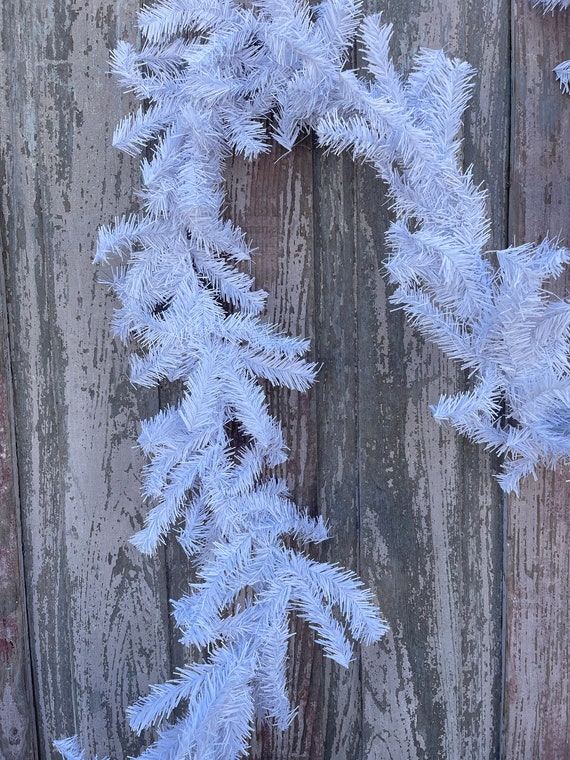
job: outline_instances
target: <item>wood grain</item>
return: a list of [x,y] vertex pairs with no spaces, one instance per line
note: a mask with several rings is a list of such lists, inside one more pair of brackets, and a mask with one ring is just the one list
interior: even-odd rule
[[[555,760],[570,756],[570,702],[569,683],[570,641],[568,634],[570,570],[569,468],[560,466],[555,473],[542,471],[534,483],[530,478],[522,484],[520,498],[510,498],[508,518],[506,679],[505,703],[505,760]],[[567,57],[570,34],[570,17],[568,13],[542,14],[525,2],[512,2],[513,44],[513,113],[512,176],[510,204],[511,238],[519,242],[543,239],[545,235],[560,236],[561,244],[570,245],[570,188],[567,180],[570,175],[570,100],[560,92],[552,68]],[[567,274],[554,288],[559,295],[567,297],[570,281]]]
[[[327,158],[327,172],[315,176],[316,197],[322,202],[315,211],[318,247],[316,257],[323,275],[317,292],[319,317],[317,338],[318,358],[324,363],[318,410],[319,429],[326,451],[319,450],[319,482],[326,484],[320,505],[338,534],[330,553],[334,559],[359,571],[375,593],[392,629],[381,645],[363,649],[349,673],[335,673],[327,682],[325,702],[326,758],[497,758],[501,725],[502,498],[493,479],[490,458],[449,430],[437,427],[427,407],[443,393],[465,387],[465,378],[437,349],[421,340],[390,307],[382,272],[383,242],[388,216],[383,188],[370,171],[338,160],[335,169]],[[505,3],[487,3],[484,9],[440,2],[383,3],[384,20],[395,23],[393,47],[399,68],[407,69],[418,46],[442,47],[474,64],[482,71],[466,132],[465,161],[474,162],[488,184],[496,244],[505,243],[508,128],[508,29]],[[379,10],[371,2],[364,11]]]
[[11,363],[9,349],[3,262],[0,257],[0,718],[0,757],[4,760],[18,760],[35,757],[35,725],[31,686],[32,678],[29,656],[25,611],[26,601],[22,573],[22,550],[17,491],[17,465],[14,441]]
[[[313,268],[312,165],[311,143],[305,139],[290,154],[274,144],[271,152],[252,163],[235,156],[227,169],[228,216],[245,230],[252,245],[257,249],[250,271],[255,276],[256,286],[268,291],[267,311],[263,318],[290,334],[312,339],[315,333]],[[322,663],[319,649],[315,647],[313,635],[304,621],[296,620],[293,624],[289,660],[290,693],[291,703],[299,708],[297,716],[287,731],[281,732],[268,726],[259,727],[252,750],[252,758],[279,760],[318,760],[322,755],[322,739],[317,713]],[[286,478],[290,492],[298,505],[316,514],[316,392],[300,393],[266,386],[271,411],[281,423],[292,456],[278,474]]]
[[[322,556],[356,570],[374,591],[392,630],[379,645],[358,650],[348,671],[324,661],[305,625],[295,622],[291,653],[291,698],[301,709],[289,731],[259,730],[251,755],[258,760],[459,760],[557,760],[570,755],[569,639],[570,532],[568,471],[544,472],[509,504],[505,547],[504,502],[492,477],[496,463],[479,449],[434,423],[428,408],[441,394],[467,387],[467,378],[392,311],[382,271],[388,214],[382,184],[350,158],[323,156],[305,139],[288,155],[277,148],[254,165],[235,158],[228,168],[228,215],[242,225],[259,250],[251,270],[269,294],[267,320],[314,340],[314,357],[323,364],[315,390],[305,395],[269,389],[270,408],[283,422],[292,457],[283,473],[297,502],[328,519],[333,535]],[[52,759],[51,739],[79,731],[90,749],[119,758],[138,752],[142,742],[129,734],[124,715],[126,705],[182,662],[165,601],[184,584],[179,554],[145,560],[126,542],[144,517],[139,494],[141,459],[134,448],[138,420],[156,411],[159,394],[133,391],[127,380],[127,352],[109,338],[113,303],[90,264],[97,225],[133,207],[139,167],[110,147],[112,128],[128,107],[106,74],[108,54],[119,38],[133,38],[136,0],[33,3],[29,0],[5,0],[0,6],[0,222],[5,269],[8,322],[0,320],[0,451],[0,596],[0,663],[9,651],[9,667],[0,671],[0,758]],[[570,13],[543,16],[526,0],[451,3],[444,0],[366,0],[364,12],[381,10],[394,27],[393,50],[399,69],[407,69],[419,46],[442,47],[479,69],[465,128],[465,161],[488,190],[493,247],[558,234],[569,244],[570,98],[561,94],[550,69],[569,54]],[[21,541],[30,645],[28,663],[16,544]],[[6,331],[15,383],[11,401]],[[506,608],[502,584],[504,556],[507,560]],[[163,388],[161,402],[172,400],[176,390]],[[17,453],[18,490],[14,488],[14,449]],[[16,450],[8,415],[13,408]]]
[[126,108],[107,73],[109,52],[119,38],[132,37],[136,1],[35,4],[11,0],[3,3],[2,130],[3,198],[12,351],[26,581],[40,759],[55,757],[51,741],[79,730],[89,750],[120,757],[136,752],[141,743],[128,729],[124,712],[127,704],[146,691],[148,681],[163,680],[168,671],[166,591],[161,561],[142,558],[127,540],[142,522],[139,489],[141,459],[133,447],[137,434],[137,419],[156,409],[156,394],[133,393],[128,382],[126,352],[110,338],[110,320],[114,304],[91,263],[97,226],[132,207],[132,189],[138,181],[137,162],[123,159],[111,146],[112,128]]
[[[319,511],[330,524],[332,538],[323,548],[324,558],[348,568],[359,571],[358,431],[357,406],[358,380],[358,351],[357,332],[358,324],[357,283],[353,193],[355,167],[348,155],[339,158],[317,154],[315,158],[314,205],[315,235],[315,289],[317,322],[316,355],[322,366],[317,392],[317,443],[318,463],[317,478]],[[361,718],[362,714],[362,692],[359,651],[350,667],[344,670],[331,661],[326,660],[323,693],[323,721],[326,758],[360,758],[362,750]]]

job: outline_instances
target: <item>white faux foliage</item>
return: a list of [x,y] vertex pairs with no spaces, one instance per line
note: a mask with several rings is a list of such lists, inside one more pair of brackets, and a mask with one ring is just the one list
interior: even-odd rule
[[[54,746],[65,760],[85,760],[85,753],[82,749],[77,738],[78,737],[71,737],[66,739],[55,741]],[[110,760],[107,758],[102,758],[102,760]],[[97,756],[95,756],[93,760],[97,760]]]
[[[362,21],[360,35],[369,79],[344,68],[358,25],[359,1],[325,0],[314,9],[300,0],[262,0],[246,8],[234,0],[163,0],[143,9],[138,18],[143,41],[141,51],[121,42],[113,56],[113,68],[122,83],[145,104],[118,126],[114,142],[128,153],[148,152],[142,162],[143,210],[100,230],[97,260],[116,266],[112,284],[122,304],[115,317],[115,331],[125,341],[135,341],[141,350],[132,359],[132,382],[151,386],[164,379],[183,381],[184,391],[178,404],[143,422],[139,442],[149,461],[143,473],[143,492],[152,503],[143,528],[132,539],[142,552],[152,553],[172,530],[195,565],[197,580],[173,607],[183,643],[207,649],[207,660],[182,669],[170,683],[155,686],[130,709],[131,725],[137,732],[154,725],[159,737],[140,757],[148,759],[232,760],[244,756],[256,717],[286,728],[294,713],[287,696],[286,675],[290,613],[297,612],[314,629],[328,656],[346,666],[352,659],[352,638],[371,644],[387,630],[370,595],[353,573],[311,559],[292,547],[326,540],[326,526],[292,504],[283,482],[271,476],[271,469],[288,458],[280,426],[268,411],[261,380],[303,391],[313,382],[316,366],[303,360],[308,342],[287,336],[261,320],[266,296],[240,266],[252,256],[243,232],[224,219],[224,161],[234,151],[253,158],[268,149],[267,121],[276,140],[290,149],[304,130],[315,129],[321,144],[332,151],[349,150],[372,165],[387,184],[395,216],[388,233],[387,271],[396,288],[392,299],[417,327],[471,373],[472,389],[440,400],[433,412],[465,434],[504,455],[503,488],[515,491],[521,477],[570,455],[569,304],[548,294],[543,283],[560,273],[569,251],[549,242],[496,252],[497,270],[484,249],[490,236],[484,195],[461,165],[459,133],[474,74],[468,65],[432,50],[421,50],[408,77],[397,74],[389,54],[391,30],[377,14]],[[58,746],[68,760],[83,760],[78,744],[72,739]]]
[[561,88],[564,92],[569,93],[570,91],[570,59],[569,61],[565,61],[555,67],[554,70],[559,80]]

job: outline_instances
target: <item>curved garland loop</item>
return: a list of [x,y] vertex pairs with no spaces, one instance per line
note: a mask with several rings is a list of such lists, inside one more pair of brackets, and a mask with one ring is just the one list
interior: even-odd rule
[[[347,150],[372,164],[388,185],[395,217],[387,235],[390,251],[386,266],[396,289],[392,299],[424,333],[472,373],[473,389],[440,400],[433,412],[463,433],[505,456],[500,482],[504,490],[516,490],[519,479],[543,463],[552,466],[570,453],[569,304],[544,292],[543,280],[559,274],[570,252],[547,241],[497,252],[498,270],[494,270],[484,249],[489,237],[484,195],[460,165],[459,129],[474,75],[469,66],[438,51],[421,50],[408,77],[397,75],[388,53],[391,30],[377,14],[360,21],[358,0],[325,0],[313,9],[300,0],[260,0],[248,8],[232,0],[162,0],[140,12],[141,51],[122,41],[113,55],[113,71],[144,105],[119,124],[114,145],[134,155],[149,146],[152,158],[142,160],[144,207],[139,215],[120,219],[100,232],[96,261],[118,260],[113,286],[123,305],[115,317],[115,331],[124,341],[136,340],[143,353],[132,358],[132,381],[149,387],[164,379],[184,382],[182,401],[143,423],[139,442],[150,461],[144,473],[144,493],[155,502],[133,544],[151,554],[169,531],[182,524],[178,539],[195,564],[199,580],[173,607],[185,643],[209,649],[206,662],[181,669],[174,680],[155,686],[128,711],[134,731],[156,725],[159,739],[140,756],[146,760],[177,758],[228,760],[244,756],[256,717],[286,727],[293,716],[287,695],[286,670],[289,614],[294,610],[308,620],[328,656],[347,666],[352,656],[349,636],[370,644],[387,630],[370,596],[353,574],[289,548],[291,537],[300,545],[326,539],[326,525],[298,510],[270,469],[287,459],[280,426],[268,412],[259,379],[303,391],[312,383],[316,367],[303,359],[307,341],[285,336],[259,319],[266,299],[240,267],[252,253],[241,230],[222,218],[224,162],[234,151],[251,159],[268,150],[267,122],[270,116],[272,138],[291,150],[302,131],[314,129],[322,146],[336,152]],[[370,79],[343,69],[358,29]],[[75,738],[56,743],[66,760],[78,760],[84,756]],[[238,426],[240,443],[229,432]],[[175,708],[181,717],[168,721]]]

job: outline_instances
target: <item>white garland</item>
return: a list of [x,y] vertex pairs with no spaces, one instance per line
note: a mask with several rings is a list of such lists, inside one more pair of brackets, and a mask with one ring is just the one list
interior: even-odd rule
[[[139,441],[150,461],[144,473],[144,494],[156,502],[132,542],[149,554],[182,522],[179,540],[195,564],[199,580],[174,607],[184,643],[208,648],[208,661],[182,669],[174,680],[155,687],[129,710],[132,728],[158,727],[158,740],[140,756],[146,759],[232,760],[246,754],[254,719],[274,720],[283,729],[293,717],[287,696],[286,667],[290,612],[296,610],[315,629],[327,655],[347,666],[352,655],[343,615],[353,638],[373,643],[387,628],[355,575],[289,548],[290,537],[301,545],[328,537],[323,522],[299,511],[270,469],[287,459],[280,426],[269,414],[259,379],[303,391],[313,382],[315,367],[302,359],[308,343],[285,336],[259,319],[266,299],[239,265],[251,257],[243,232],[222,217],[224,160],[235,151],[250,159],[268,150],[267,119],[271,118],[273,138],[290,150],[303,130],[314,129],[322,146],[367,160],[388,183],[395,217],[387,236],[390,252],[386,266],[396,289],[393,300],[421,330],[472,374],[472,390],[439,400],[433,414],[503,455],[502,488],[515,491],[521,477],[543,464],[554,466],[570,453],[569,305],[544,291],[543,281],[559,274],[570,253],[546,241],[497,252],[498,269],[494,271],[485,248],[489,235],[483,194],[461,168],[458,135],[472,80],[471,67],[438,51],[421,50],[408,77],[397,75],[389,55],[390,28],[376,15],[363,19],[359,32],[370,80],[343,69],[359,25],[357,0],[325,0],[313,9],[300,0],[261,0],[248,9],[233,0],[163,0],[142,10],[138,25],[145,41],[140,52],[124,41],[115,51],[113,67],[119,79],[146,105],[120,123],[114,144],[132,154],[150,145],[152,158],[142,160],[144,206],[139,216],[120,219],[100,232],[97,261],[117,261],[113,286],[122,303],[114,328],[124,341],[136,340],[144,353],[132,357],[132,382],[150,386],[164,379],[184,382],[183,400],[144,423]],[[56,745],[67,760],[84,758],[76,738]],[[181,705],[184,713],[171,724],[167,718]],[[240,430],[240,444],[231,437],[232,425]]]

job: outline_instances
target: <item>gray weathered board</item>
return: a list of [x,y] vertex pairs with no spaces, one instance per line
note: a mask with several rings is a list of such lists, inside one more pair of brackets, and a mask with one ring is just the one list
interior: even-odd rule
[[[228,211],[260,249],[252,272],[270,295],[267,318],[313,340],[313,355],[322,365],[318,385],[308,394],[272,392],[269,401],[285,427],[292,455],[285,474],[297,499],[328,519],[334,536],[321,555],[357,570],[375,593],[392,630],[379,645],[360,650],[348,671],[324,661],[303,624],[296,621],[289,668],[299,715],[286,733],[259,728],[251,754],[260,760],[484,760],[558,760],[570,756],[569,684],[570,492],[565,471],[543,473],[506,506],[492,475],[498,465],[489,455],[434,422],[428,408],[442,393],[465,387],[466,377],[390,308],[382,264],[388,210],[383,188],[370,170],[345,157],[322,156],[308,136],[288,155],[277,149],[254,165],[235,159],[228,168]],[[137,163],[111,148],[112,127],[131,105],[109,79],[107,57],[119,38],[134,39],[135,0],[4,0],[0,5],[0,227],[3,269],[0,308],[0,760],[53,759],[51,740],[78,731],[91,751],[123,759],[145,744],[127,730],[124,709],[153,682],[165,679],[183,657],[169,618],[167,599],[180,593],[185,571],[173,546],[154,559],[142,558],[127,541],[145,516],[139,493],[141,459],[134,446],[138,421],[174,395],[171,388],[145,393],[129,386],[127,351],[110,337],[113,300],[91,264],[97,225],[136,207]],[[408,69],[419,46],[439,47],[472,63],[479,72],[465,127],[465,161],[488,190],[494,247],[555,234],[570,239],[570,98],[561,94],[550,69],[570,51],[570,14],[542,15],[526,0],[391,0],[365,3],[366,12],[381,10],[394,25],[393,51],[398,67]]]

